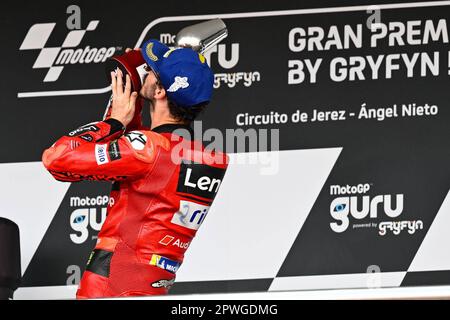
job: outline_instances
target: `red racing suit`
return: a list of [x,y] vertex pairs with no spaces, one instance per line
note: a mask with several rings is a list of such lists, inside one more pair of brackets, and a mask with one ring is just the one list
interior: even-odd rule
[[64,136],[43,153],[42,162],[56,180],[72,182],[84,180],[105,180],[114,182],[111,193],[114,205],[108,208],[107,217],[99,233],[97,243],[90,256],[77,293],[77,298],[93,298],[121,296],[166,294],[174,281],[176,272],[183,261],[184,255],[197,231],[204,220],[223,179],[229,159],[226,154],[205,149],[202,143],[191,139],[192,131],[188,126],[168,124],[149,130],[132,131],[126,134],[123,125],[114,118],[81,127]]

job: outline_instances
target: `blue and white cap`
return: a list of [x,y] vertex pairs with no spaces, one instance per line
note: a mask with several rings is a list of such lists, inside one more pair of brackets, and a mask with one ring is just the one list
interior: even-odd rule
[[213,91],[214,75],[207,63],[204,56],[189,48],[178,48],[172,49],[158,41],[153,39],[147,41],[142,45],[141,50],[143,56],[146,62],[158,75],[162,85],[166,91],[168,98],[173,101],[178,105],[184,107],[190,107],[202,103],[210,101]]

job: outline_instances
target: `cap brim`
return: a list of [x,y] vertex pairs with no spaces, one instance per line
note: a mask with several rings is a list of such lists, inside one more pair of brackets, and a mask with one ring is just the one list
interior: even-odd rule
[[159,68],[158,66],[160,61],[162,60],[165,53],[170,50],[170,48],[157,40],[152,39],[145,42],[141,47],[141,52],[145,61],[155,72],[159,73]]

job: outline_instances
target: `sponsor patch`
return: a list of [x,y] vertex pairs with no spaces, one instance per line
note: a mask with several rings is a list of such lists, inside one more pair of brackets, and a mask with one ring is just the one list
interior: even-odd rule
[[109,157],[111,161],[115,161],[116,160],[121,159],[121,155],[118,141],[116,140],[109,144],[108,151]]
[[175,92],[179,90],[179,89],[183,89],[189,87],[188,77],[182,77],[176,76],[173,83],[172,84],[167,91],[170,92]]
[[108,163],[109,161],[107,154],[107,146],[106,144],[100,145],[97,144],[95,147],[95,153],[96,161],[98,165],[102,165]]
[[181,48],[173,48],[169,49],[166,53],[165,52],[163,56],[164,58],[168,58],[170,54],[176,50],[178,50]]
[[72,137],[74,136],[78,136],[86,132],[92,131],[95,132],[99,131],[99,128],[96,126],[92,124],[89,124],[76,129],[72,131],[67,135]]
[[198,56],[199,54],[199,59],[203,65],[206,61],[206,58],[201,54],[199,52]]
[[172,273],[176,273],[181,265],[180,263],[161,256],[159,255],[153,254],[150,261],[150,265],[155,266]]
[[205,218],[209,210],[210,206],[201,205],[193,202],[181,200],[179,209],[174,215],[171,221],[171,223],[193,230],[198,230]]
[[94,249],[91,254],[88,261],[86,268],[86,270],[102,276],[105,277],[109,277],[111,260],[113,253],[111,252],[99,249]]
[[158,61],[158,57],[153,53],[153,46],[154,44],[150,42],[150,43],[147,44],[146,51],[147,56],[153,61]]
[[82,135],[79,137],[86,141],[91,142],[93,141],[93,137],[91,135],[88,134]]
[[183,242],[182,240],[178,238],[175,241],[175,237],[169,235],[165,235],[159,242],[159,244],[161,244],[165,246],[169,246],[169,245],[177,247],[181,249],[187,250],[190,244],[190,241]]
[[106,181],[115,182],[120,180],[124,180],[128,178],[128,176],[118,176],[96,175],[83,175],[75,173],[69,172],[64,172],[52,170],[48,171],[59,181],[67,181],[67,179],[74,180],[80,180],[101,181]]
[[139,150],[143,150],[147,141],[147,137],[142,132],[138,131],[131,131],[125,135],[134,149]]
[[159,241],[159,243],[166,246],[170,244],[174,239],[174,237],[172,236],[166,235],[164,238]]
[[160,288],[164,287],[165,288],[169,288],[174,284],[175,280],[175,279],[168,280],[164,279],[161,279],[161,280],[154,282],[150,285],[154,288]]
[[225,169],[219,168],[197,163],[193,163],[181,162],[179,177],[177,188],[177,192],[194,195],[203,198],[213,200],[220,186],[225,173]]

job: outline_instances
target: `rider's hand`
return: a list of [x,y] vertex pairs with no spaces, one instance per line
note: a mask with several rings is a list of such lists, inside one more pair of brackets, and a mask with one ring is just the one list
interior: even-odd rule
[[135,105],[138,94],[137,92],[131,92],[131,82],[130,78],[127,73],[126,78],[125,88],[123,85],[123,72],[118,68],[116,72],[111,72],[111,77],[112,79],[111,84],[113,97],[112,98],[112,106],[111,117],[121,122],[125,127],[129,124],[133,118],[135,111]]

